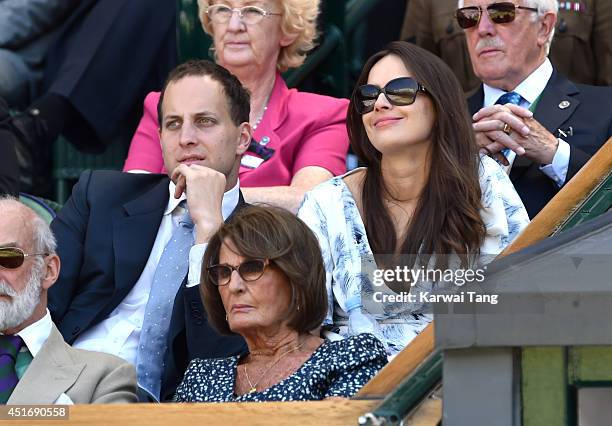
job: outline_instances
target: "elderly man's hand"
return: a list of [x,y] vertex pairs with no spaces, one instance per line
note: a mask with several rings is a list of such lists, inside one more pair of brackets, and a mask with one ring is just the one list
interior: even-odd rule
[[550,164],[556,152],[559,141],[537,121],[529,110],[512,104],[496,105],[483,108],[473,116],[474,122],[473,127],[476,133],[477,142],[482,151],[485,151],[501,161],[504,165],[508,165],[506,158],[500,152],[503,148],[508,148],[514,151],[519,156],[523,155],[540,164]]
[[180,164],[173,172],[171,178],[176,184],[175,198],[179,198],[183,192],[185,192],[190,215],[194,223],[196,232],[196,243],[206,243],[223,223],[222,210],[222,202],[226,184],[226,177],[221,173],[210,168],[195,164],[190,165]]

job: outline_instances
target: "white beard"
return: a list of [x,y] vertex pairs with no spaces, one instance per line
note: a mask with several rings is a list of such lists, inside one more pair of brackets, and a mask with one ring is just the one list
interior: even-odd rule
[[4,281],[0,281],[0,295],[9,295],[13,300],[0,300],[0,331],[14,328],[27,320],[33,313],[40,301],[42,274],[42,269],[38,265],[34,265],[27,284],[22,292],[17,292]]

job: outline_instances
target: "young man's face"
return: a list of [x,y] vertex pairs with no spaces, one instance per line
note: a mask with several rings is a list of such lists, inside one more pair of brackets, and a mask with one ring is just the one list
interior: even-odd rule
[[248,146],[249,133],[246,124],[236,125],[231,120],[227,96],[223,92],[221,84],[207,76],[187,76],[166,86],[162,107],[163,116],[160,132],[160,136],[165,166],[169,176],[179,164],[197,164],[211,168],[225,175],[229,182],[235,182],[241,156]]

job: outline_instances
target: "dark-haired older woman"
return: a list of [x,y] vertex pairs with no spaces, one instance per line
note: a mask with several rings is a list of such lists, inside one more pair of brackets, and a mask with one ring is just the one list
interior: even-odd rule
[[[239,173],[241,189],[247,202],[264,202],[296,211],[302,201],[304,193],[320,182],[346,171],[345,161],[348,148],[348,138],[345,127],[347,100],[288,89],[280,73],[302,64],[308,51],[313,48],[316,34],[316,21],[319,10],[319,0],[198,0],[200,19],[206,32],[213,37],[216,61],[235,75],[251,93],[250,121],[254,142],[243,156]],[[157,108],[159,92],[148,94],[144,104],[144,115],[133,139],[124,170],[164,173],[159,138]]]
[[[347,126],[352,147],[366,167],[325,182],[306,195],[298,215],[312,228],[319,240],[327,270],[328,306],[326,324],[335,325],[342,336],[371,331],[381,339],[391,356],[403,349],[432,319],[429,305],[419,295],[434,290],[433,282],[421,280],[416,283],[401,278],[390,284],[373,283],[366,271],[374,269],[390,269],[400,266],[446,270],[448,255],[459,255],[462,266],[469,266],[473,255],[495,255],[511,242],[529,222],[524,206],[505,172],[489,157],[479,158],[471,121],[460,85],[453,73],[440,59],[420,48],[405,42],[393,42],[384,50],[373,55],[365,65],[349,105]],[[408,293],[419,296],[398,303],[374,294],[379,291],[388,294]]]
[[385,347],[371,334],[360,334],[341,341],[327,341],[309,332],[319,328],[326,314],[325,272],[318,243],[315,236],[305,224],[289,212],[281,209],[252,206],[241,210],[212,237],[204,257],[201,290],[203,301],[211,324],[220,332],[226,334],[236,333],[245,338],[249,351],[247,355],[221,359],[196,359],[191,362],[176,393],[175,400],[196,402],[318,400],[330,397],[349,397],[362,387],[386,362]]

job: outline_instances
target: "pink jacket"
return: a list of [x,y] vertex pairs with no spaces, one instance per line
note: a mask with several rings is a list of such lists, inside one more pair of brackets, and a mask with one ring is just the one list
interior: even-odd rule
[[[241,165],[239,174],[241,187],[260,187],[289,185],[296,172],[307,166],[321,166],[337,176],[345,172],[345,161],[348,148],[348,137],[345,125],[348,100],[341,99],[288,89],[281,76],[277,74],[275,84],[263,119],[255,131],[253,136],[256,141],[269,141],[265,146],[275,150],[273,156],[256,168],[251,168]],[[156,173],[165,173],[158,133],[157,104],[160,96],[159,92],[150,92],[144,102],[144,113],[132,141],[124,167],[124,171],[140,169]],[[258,156],[248,151],[245,155]]]

